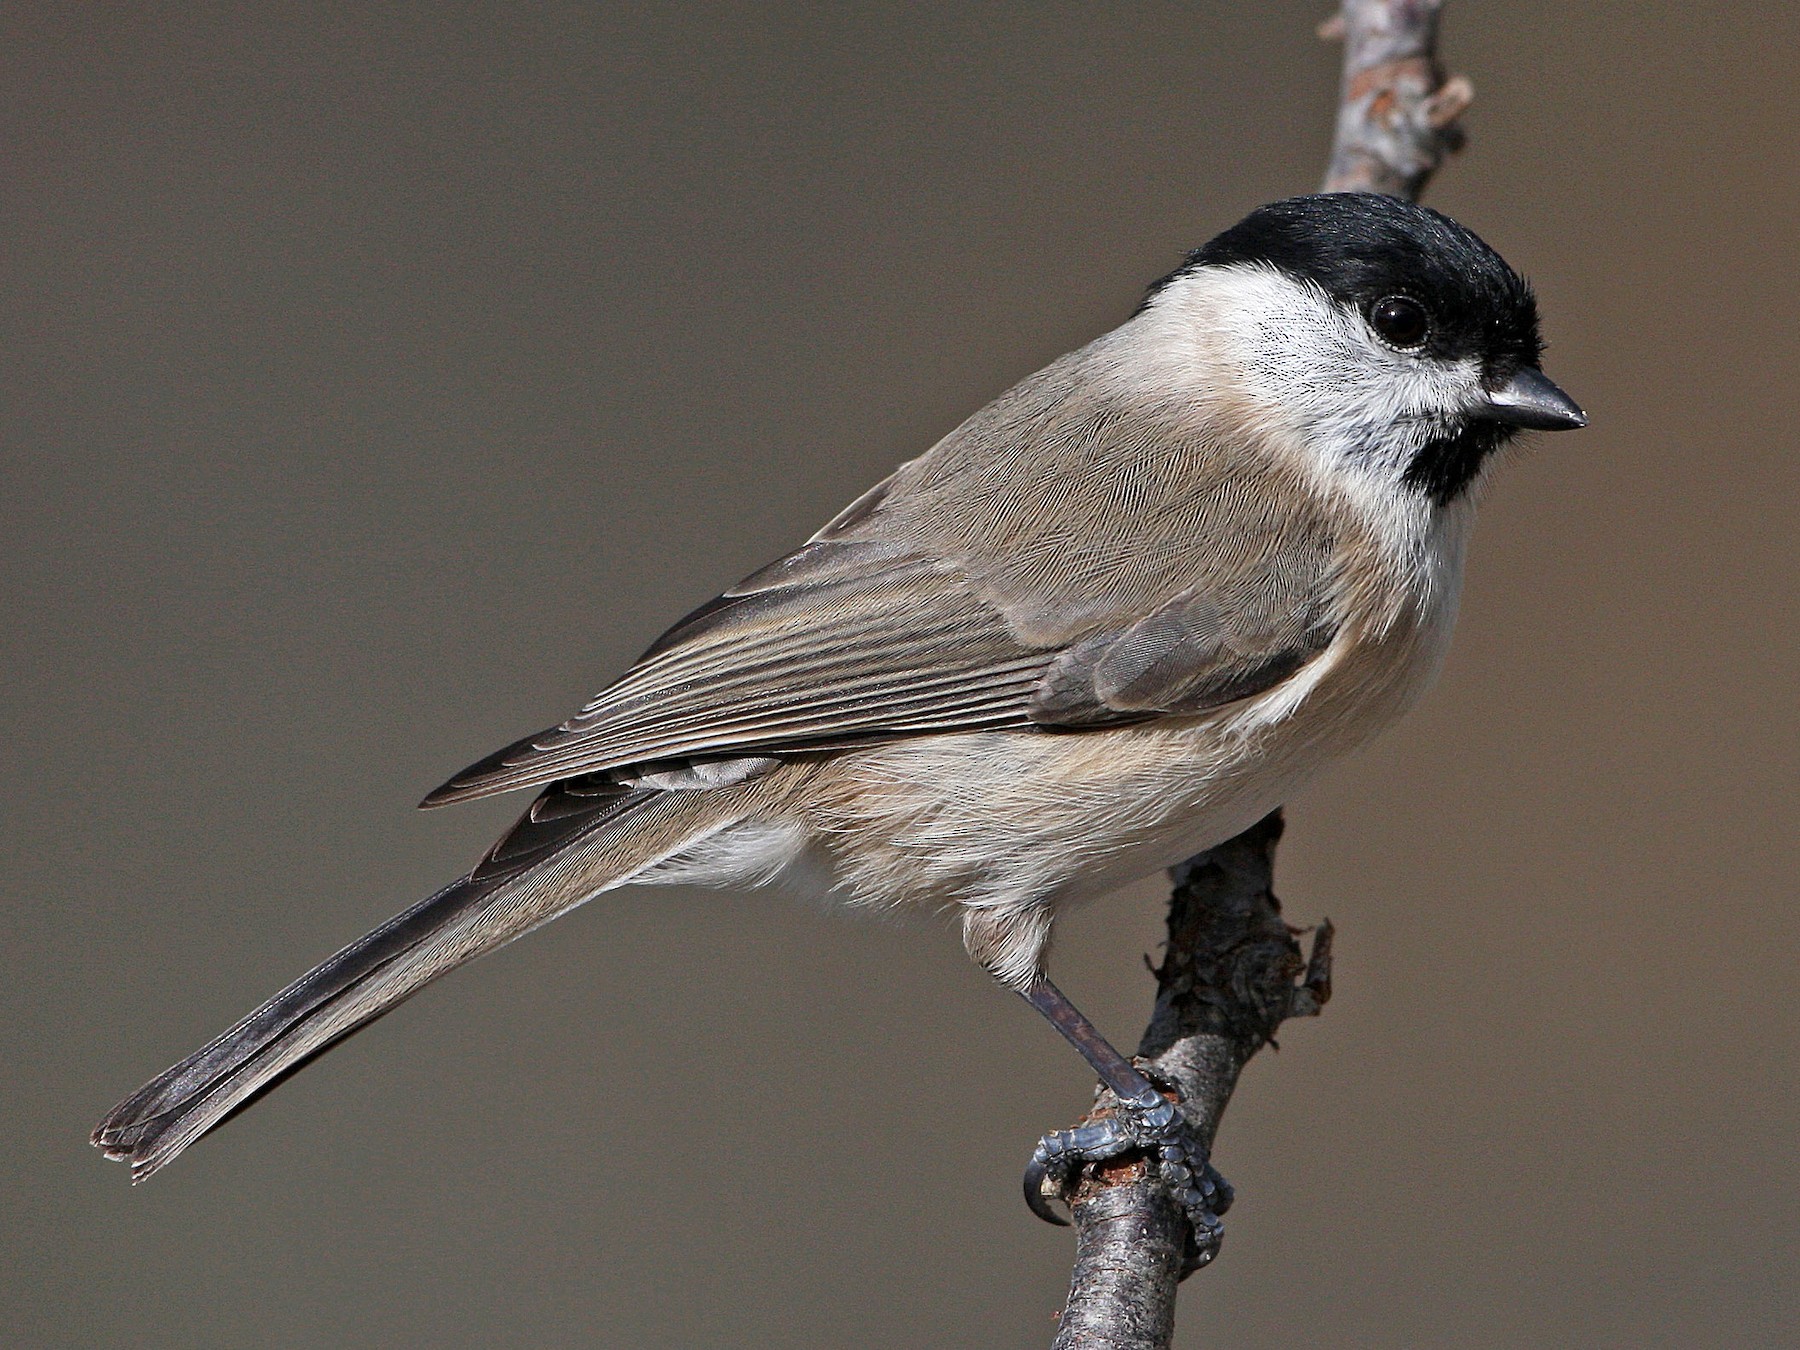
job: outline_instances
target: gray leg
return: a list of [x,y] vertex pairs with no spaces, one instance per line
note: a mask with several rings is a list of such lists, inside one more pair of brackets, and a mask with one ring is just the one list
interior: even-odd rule
[[1050,982],[1040,975],[1020,992],[1080,1053],[1102,1082],[1120,1101],[1120,1112],[1105,1120],[1046,1135],[1038,1144],[1024,1177],[1025,1198],[1032,1211],[1050,1223],[1067,1224],[1050,1206],[1044,1192],[1048,1180],[1060,1191],[1081,1166],[1140,1149],[1151,1161],[1190,1221],[1199,1250],[1210,1255],[1223,1233],[1217,1216],[1230,1207],[1232,1189],[1209,1164],[1206,1152],[1182,1113]]

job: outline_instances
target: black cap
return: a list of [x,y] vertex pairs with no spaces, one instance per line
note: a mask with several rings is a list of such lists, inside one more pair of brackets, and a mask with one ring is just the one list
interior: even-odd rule
[[1266,266],[1318,287],[1342,303],[1363,312],[1384,298],[1407,295],[1425,307],[1432,321],[1423,352],[1445,359],[1474,358],[1501,379],[1536,363],[1542,350],[1536,303],[1529,284],[1476,234],[1437,211],[1392,197],[1366,193],[1335,193],[1296,197],[1264,206],[1189,255],[1187,265],[1153,287],[1150,294],[1197,267],[1237,264]]

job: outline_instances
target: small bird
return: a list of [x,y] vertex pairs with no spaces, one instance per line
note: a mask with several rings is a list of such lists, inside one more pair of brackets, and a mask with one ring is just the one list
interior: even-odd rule
[[424,799],[432,807],[530,787],[533,804],[468,874],[343,949],[108,1113],[92,1141],[143,1180],[272,1083],[447,971],[626,884],[784,885],[861,906],[937,906],[958,915],[968,954],[1047,1017],[1124,1103],[1113,1122],[1045,1136],[1027,1173],[1027,1200],[1053,1222],[1042,1185],[1083,1161],[1143,1149],[1207,1245],[1229,1195],[1180,1112],[1044,975],[1057,913],[1238,834],[1414,703],[1440,668],[1451,633],[1475,502],[1496,455],[1522,429],[1579,429],[1585,413],[1541,372],[1537,306],[1528,284],[1474,234],[1438,212],[1377,194],[1325,194],[1266,205],[1188,256],[1120,326],[1029,376],[847,507],[808,541],[680,621],[568,721],[483,758]]

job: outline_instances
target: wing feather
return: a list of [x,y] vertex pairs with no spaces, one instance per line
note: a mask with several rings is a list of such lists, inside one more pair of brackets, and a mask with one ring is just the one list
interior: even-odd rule
[[587,775],[627,775],[639,767],[741,757],[751,759],[855,746],[894,737],[973,729],[1077,730],[1205,711],[1277,686],[1325,649],[1336,630],[1330,566],[1333,524],[1279,454],[1260,452],[1239,425],[1221,437],[1190,401],[1148,398],[1142,380],[1124,379],[1129,326],[1031,377],[846,509],[810,541],[684,618],[570,720],[480,760],[425,799],[432,806]]
[[752,755],[963,727],[1028,726],[1028,699],[1055,650],[1029,648],[1012,635],[1000,610],[980,598],[955,571],[929,559],[864,556],[868,574],[780,582],[768,590],[726,597],[651,649],[651,654],[561,726],[515,744],[464,771],[425,801],[432,805],[649,762],[715,755]]

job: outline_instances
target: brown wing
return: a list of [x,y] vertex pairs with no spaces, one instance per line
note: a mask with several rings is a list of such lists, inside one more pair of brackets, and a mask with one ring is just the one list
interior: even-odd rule
[[1012,636],[1004,617],[950,565],[916,558],[895,558],[861,546],[813,543],[751,579],[671,629],[628,673],[563,725],[512,745],[459,774],[425,800],[437,805],[607,770],[663,761],[788,754],[911,735],[986,728],[1081,729],[1221,706],[1276,685],[1328,644],[1331,630],[1311,597],[1227,611],[1202,591],[1190,590],[1136,623],[1101,628],[1060,649],[1028,646]]
[[1188,400],[1147,400],[1141,382],[1119,376],[1129,365],[1115,334],[1038,372],[850,507],[809,543],[688,616],[571,720],[476,763],[425,799],[428,806],[634,766],[793,754],[918,734],[991,728],[1078,729],[1218,707],[1279,684],[1330,641],[1330,526],[1277,456],[1260,453],[1241,429],[1206,423]]
[[942,730],[1029,725],[1028,699],[1054,651],[1025,647],[1010,635],[1003,617],[945,563],[851,545],[814,543],[758,574],[674,627],[627,673],[561,726],[518,743],[472,766],[425,800],[436,805],[596,771],[671,759],[753,755]]
[[1315,596],[1274,597],[1254,607],[1227,611],[1205,590],[1192,590],[1132,625],[1102,629],[1067,648],[1051,663],[1032,697],[1031,715],[1038,723],[1073,727],[1113,724],[1125,717],[1198,713],[1254,695],[1281,683],[1329,646],[1337,628]]

